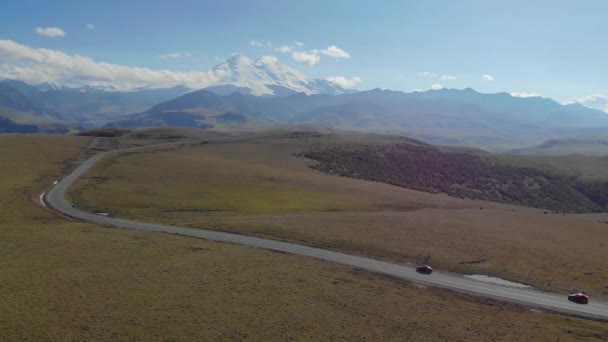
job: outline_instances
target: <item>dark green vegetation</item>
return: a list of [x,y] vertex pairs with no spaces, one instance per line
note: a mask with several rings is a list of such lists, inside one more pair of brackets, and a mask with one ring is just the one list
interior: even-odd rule
[[[605,323],[539,312],[491,301],[482,301],[442,290],[430,289],[335,265],[299,257],[242,247],[168,235],[114,229],[71,221],[35,204],[39,193],[71,167],[69,160],[81,159],[90,140],[80,136],[0,136],[0,154],[3,176],[0,180],[0,299],[0,341],[110,341],[254,340],[314,340],[421,341],[451,339],[473,341],[493,339],[520,340],[602,340],[608,333]],[[135,139],[109,142],[99,137],[99,147],[136,145],[149,140]],[[159,138],[154,132],[139,132],[146,139]],[[163,131],[165,136],[178,133]]]
[[312,168],[331,174],[376,181],[432,193],[444,193],[454,197],[486,200],[572,213],[599,212],[608,210],[608,183],[583,183],[573,178],[528,167],[518,167],[500,163],[490,156],[453,152],[443,152],[434,147],[405,144],[388,145],[318,146],[301,155],[320,162]]

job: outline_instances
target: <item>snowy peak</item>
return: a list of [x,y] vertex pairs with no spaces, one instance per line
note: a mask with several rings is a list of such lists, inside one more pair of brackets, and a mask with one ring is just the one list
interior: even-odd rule
[[[65,91],[86,93],[103,92],[131,92],[180,89],[184,89],[183,92],[204,89],[214,92],[219,95],[225,95],[230,93],[237,92],[259,96],[285,96],[297,93],[304,93],[308,95],[321,94],[341,95],[350,92],[337,84],[324,79],[310,77],[293,68],[281,63],[276,57],[268,56],[252,59],[242,55],[234,55],[210,70],[175,73],[165,70],[161,77],[150,76],[148,81],[141,84],[132,84],[128,87],[117,86],[110,80],[97,81],[87,84],[79,84],[82,82],[74,82],[66,84],[47,82],[32,85],[24,83],[16,86],[25,91],[46,92]],[[157,80],[168,76],[172,75],[170,81],[159,84]]]
[[341,87],[326,80],[312,78],[303,74],[296,70],[279,62],[275,57],[269,56],[263,56],[257,59],[253,60],[241,55],[235,55],[224,61],[213,68],[213,73],[219,78],[214,86],[230,85],[236,88],[249,88],[252,95],[275,95],[275,89],[285,88],[294,92],[300,92],[308,94],[318,94],[322,93],[336,95],[343,94],[347,91]]

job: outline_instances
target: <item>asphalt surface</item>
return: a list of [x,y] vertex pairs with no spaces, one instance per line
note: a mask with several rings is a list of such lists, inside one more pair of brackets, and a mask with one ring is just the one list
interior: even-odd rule
[[235,244],[305,256],[346,265],[427,285],[449,289],[461,292],[541,309],[597,319],[608,319],[608,303],[598,301],[591,298],[589,304],[584,305],[568,302],[566,293],[556,294],[527,289],[508,287],[476,281],[457,274],[434,271],[432,275],[423,275],[416,272],[414,268],[374,259],[291,243],[230,233],[158,224],[137,222],[86,212],[73,207],[65,198],[66,190],[79,178],[95,165],[100,159],[123,153],[140,151],[146,149],[167,147],[184,143],[169,143],[157,145],[133,148],[96,154],[81,164],[70,174],[55,185],[43,197],[47,206],[67,216],[101,225],[152,232],[158,232],[181,235],[215,241]]

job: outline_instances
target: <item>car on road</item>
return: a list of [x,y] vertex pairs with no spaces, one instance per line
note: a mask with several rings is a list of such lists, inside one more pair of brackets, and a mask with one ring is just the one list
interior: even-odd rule
[[416,268],[416,272],[423,274],[431,274],[433,271],[432,267],[428,266],[429,265],[424,265]]
[[586,294],[582,293],[572,293],[568,295],[568,300],[579,304],[588,304],[589,300],[589,298]]

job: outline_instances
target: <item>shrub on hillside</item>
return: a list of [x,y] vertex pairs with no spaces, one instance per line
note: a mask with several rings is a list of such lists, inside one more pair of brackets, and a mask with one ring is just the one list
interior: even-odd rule
[[499,164],[491,157],[467,153],[443,152],[434,147],[403,144],[385,145],[318,146],[300,155],[320,162],[312,168],[331,174],[387,183],[416,190],[434,193],[444,193],[454,197],[487,200],[567,212],[604,212],[608,203],[608,186],[582,184],[571,178],[549,173],[538,169],[511,166]]

